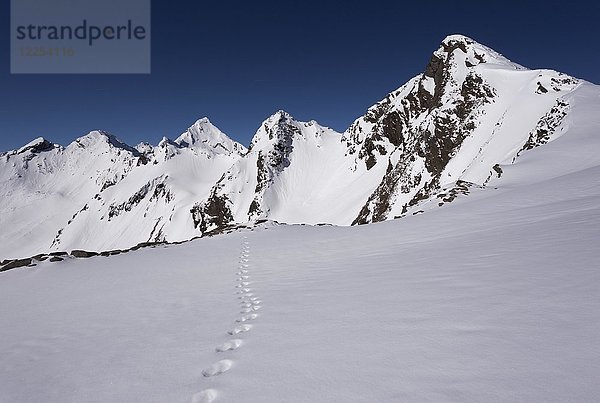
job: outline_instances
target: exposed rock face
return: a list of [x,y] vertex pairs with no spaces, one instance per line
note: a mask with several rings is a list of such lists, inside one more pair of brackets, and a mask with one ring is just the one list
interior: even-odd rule
[[210,196],[206,202],[197,204],[190,210],[194,223],[194,227],[199,229],[202,234],[212,229],[224,227],[234,220],[233,218],[230,206],[231,202],[226,195],[220,195],[219,192],[223,187],[225,175],[222,178],[213,189]]
[[87,258],[96,256],[99,254],[96,252],[92,252],[81,250],[74,250],[71,252],[71,256],[78,258]]
[[515,157],[515,159],[524,151],[530,150],[536,147],[547,143],[550,141],[551,137],[567,115],[569,108],[569,104],[564,100],[558,99],[555,106],[539,120],[534,130],[530,131],[529,138]]
[[[290,157],[293,150],[293,140],[295,136],[301,135],[300,129],[293,124],[293,118],[287,113],[283,111],[279,111],[270,118],[271,122],[265,122],[263,126],[264,134],[262,133],[254,137],[251,149],[261,147],[265,142],[271,146],[264,149],[258,150],[258,156],[256,164],[256,170],[257,174],[256,179],[255,195],[249,208],[248,213],[249,220],[258,219],[264,212],[263,207],[261,207],[263,194],[267,188],[280,173],[290,166]],[[268,139],[263,139],[265,135]]]
[[[516,159],[511,143],[524,136],[523,132],[506,134],[504,127],[516,126],[514,122],[506,123],[512,119],[523,119],[523,109],[532,108],[528,121],[536,116],[531,104],[511,105],[510,97],[535,95],[544,97],[543,104],[557,98],[556,103],[539,121],[519,153],[547,142],[568,112],[567,102],[560,98],[576,88],[579,80],[551,71],[541,71],[530,85],[522,77],[533,77],[534,73],[512,62],[490,49],[464,36],[454,35],[446,38],[427,64],[424,72],[374,106],[361,118],[354,123],[344,135],[349,155],[355,156],[357,166],[363,163],[367,171],[379,164],[387,164],[386,173],[361,209],[353,224],[363,224],[390,218],[392,211],[401,216],[423,201],[434,197],[445,183],[453,180],[468,184],[476,167],[486,160],[485,155],[501,155],[499,151],[490,149],[499,143],[506,152],[489,163],[487,171],[494,171],[500,177],[501,167],[497,164],[507,158]],[[499,86],[486,77],[497,80],[497,71],[503,71],[507,78],[512,76],[523,83],[524,87],[512,89],[502,79]],[[472,143],[480,143],[476,154],[468,150],[474,150]],[[458,155],[468,138],[470,146]],[[501,136],[515,137],[509,141],[503,140]],[[480,185],[488,183],[478,179]],[[468,180],[460,179],[466,175]]]
[[134,207],[138,205],[150,194],[148,201],[149,203],[154,201],[163,200],[167,203],[173,200],[173,196],[167,185],[165,183],[169,176],[161,176],[154,179],[147,183],[130,197],[128,200],[119,204],[111,203],[108,210],[108,218],[109,222],[113,218],[118,216],[122,213],[131,211]]
[[2,265],[0,265],[0,272],[5,271],[16,268],[23,267],[27,266],[32,264],[32,260],[31,258],[27,258],[25,259],[21,259],[13,260],[2,262]]
[[485,62],[485,56],[472,48],[473,42],[467,38],[448,38],[432,57],[422,74],[369,110],[363,119],[357,120],[349,131],[351,140],[360,144],[360,133],[372,133],[364,138],[357,158],[364,160],[367,170],[371,168],[379,158],[389,154],[388,169],[380,184],[366,202],[353,224],[363,224],[386,219],[399,194],[406,194],[403,211],[432,195],[439,187],[440,176],[464,140],[474,130],[483,105],[494,102],[496,91],[472,67]]

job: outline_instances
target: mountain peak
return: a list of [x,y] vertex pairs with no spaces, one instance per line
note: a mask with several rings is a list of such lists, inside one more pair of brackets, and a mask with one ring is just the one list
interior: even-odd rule
[[461,34],[452,34],[447,36],[442,40],[442,44],[444,44],[448,45],[455,42],[458,42],[466,44],[470,44],[475,43],[475,41],[469,37],[466,36]]
[[443,43],[448,43],[454,41],[461,41],[471,43],[475,42],[474,40],[465,35],[461,34],[451,34],[447,36],[446,36],[442,42]]
[[104,147],[107,145],[110,147],[124,150],[130,152],[135,155],[138,154],[137,150],[123,142],[113,135],[105,131],[99,130],[93,130],[86,135],[78,138],[74,142],[78,147],[86,149],[92,149],[98,147]]
[[25,145],[17,150],[17,154],[23,153],[27,151],[30,151],[34,153],[40,153],[38,152],[48,151],[54,148],[54,144],[42,137],[39,137]]
[[233,153],[242,154],[246,151],[244,147],[230,138],[214,125],[210,121],[207,117],[200,118],[173,142],[182,148],[201,149],[211,152],[215,154],[225,154],[229,155]]
[[298,126],[301,122],[296,121],[289,113],[283,110],[278,110],[266,119],[263,122],[253,137],[251,144],[250,149],[254,149],[258,146],[262,147],[275,141],[277,143],[282,141],[291,144],[292,138],[295,134],[300,133]]
[[273,114],[273,116],[277,116],[281,118],[289,118],[293,119],[293,117],[286,111],[282,109],[279,110]]
[[459,34],[452,34],[445,37],[439,47],[445,48],[456,47],[463,47],[466,54],[466,49],[467,47],[476,43],[475,41],[467,36]]
[[172,140],[165,136],[163,136],[161,140],[158,144],[158,147],[161,148],[165,148],[169,146],[179,147],[179,144],[176,143],[172,141]]
[[211,123],[208,117],[203,117],[199,119],[194,123],[197,124],[211,124]]
[[263,122],[263,125],[266,124],[270,126],[277,124],[281,121],[295,121],[295,118],[289,113],[284,110],[280,109],[281,110],[276,111]]
[[437,59],[447,61],[451,59],[459,59],[467,67],[473,67],[479,64],[484,63],[501,65],[515,69],[524,69],[523,67],[513,62],[494,50],[477,42],[469,37],[461,34],[453,34],[445,37],[442,41],[439,47],[432,56],[432,60]]

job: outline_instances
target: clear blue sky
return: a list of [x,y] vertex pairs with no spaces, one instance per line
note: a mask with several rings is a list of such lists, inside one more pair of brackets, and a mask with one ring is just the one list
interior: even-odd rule
[[9,1],[3,2],[0,13],[2,29],[0,77],[0,151],[14,149],[40,135],[64,145],[94,129],[105,129],[133,146],[143,140],[156,144],[164,136],[175,138],[197,119],[206,116],[227,134],[246,145],[262,121],[277,109],[285,109],[300,120],[313,119],[342,132],[371,105],[421,71],[442,39],[448,34],[461,33],[495,49],[510,59],[531,68],[551,68],[600,84],[600,30],[598,26],[599,3],[583,1],[561,2],[519,2],[445,1],[409,2],[375,0],[334,2],[305,0],[296,2],[249,1],[231,2],[152,0],[152,75],[10,75],[9,50]]

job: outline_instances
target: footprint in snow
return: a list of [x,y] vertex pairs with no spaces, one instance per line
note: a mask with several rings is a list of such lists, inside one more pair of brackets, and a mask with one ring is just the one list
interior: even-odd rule
[[245,315],[240,318],[235,321],[237,322],[244,322],[256,319],[258,316],[258,314],[254,314]]
[[211,377],[219,375],[227,371],[232,368],[233,364],[233,361],[225,359],[226,360],[221,360],[215,363],[209,368],[205,369],[202,373],[204,377]]
[[238,339],[233,339],[224,343],[216,348],[217,353],[218,352],[222,352],[234,350],[240,347],[242,343],[242,340]]
[[240,313],[244,314],[249,313],[251,312],[260,310],[262,307],[260,305],[256,305],[250,308],[245,308],[240,311]]
[[244,296],[243,294],[245,294],[245,296],[249,296],[251,289],[249,288],[241,288],[243,289],[239,289],[236,293],[238,294],[242,294],[237,298],[241,299],[245,297]]
[[195,394],[192,398],[191,403],[212,403],[217,397],[217,391],[213,389],[207,389]]
[[245,332],[249,331],[252,327],[252,325],[248,325],[246,324],[244,325],[236,326],[236,327],[228,332],[230,335],[234,335]]

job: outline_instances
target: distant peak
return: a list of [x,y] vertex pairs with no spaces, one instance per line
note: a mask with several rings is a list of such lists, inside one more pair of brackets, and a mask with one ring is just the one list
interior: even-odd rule
[[267,118],[263,123],[263,125],[269,126],[271,127],[275,125],[279,124],[282,122],[287,122],[296,121],[296,119],[290,114],[284,110],[280,109]]
[[271,127],[287,122],[287,123],[292,122],[296,122],[296,120],[291,114],[281,109],[275,112],[264,121],[262,126],[266,126]]
[[191,147],[209,142],[212,138],[225,136],[216,126],[214,126],[206,116],[197,120],[182,134],[173,142],[182,147]]
[[114,148],[121,149],[132,153],[137,156],[138,152],[135,148],[128,145],[120,140],[115,136],[105,131],[101,130],[93,130],[86,135],[76,139],[74,143],[78,145],[79,147],[88,149],[108,144],[110,146]]
[[36,153],[48,151],[54,148],[54,145],[43,137],[39,137],[25,145],[18,150],[17,153],[23,153],[29,151]]
[[182,148],[188,148],[201,149],[216,154],[227,154],[236,153],[241,155],[246,152],[245,148],[240,144],[235,142],[213,124],[210,121],[207,117],[200,118],[173,142]]
[[116,137],[108,132],[101,130],[92,130],[87,134],[75,140],[78,142],[91,142],[96,141],[109,142],[114,141],[122,144]]
[[275,112],[274,116],[277,116],[291,118],[292,116],[286,111],[282,109],[281,109],[276,112]]
[[208,117],[202,117],[196,121],[194,125],[205,125],[209,124],[212,125]]
[[147,142],[140,142],[135,148],[136,150],[142,154],[149,154],[153,152],[154,147],[150,144]]
[[294,117],[288,112],[282,109],[279,109],[270,116],[272,117],[289,119],[294,119]]
[[282,141],[291,142],[293,137],[300,133],[298,126],[304,122],[297,122],[288,112],[280,109],[264,120],[252,139],[250,149],[261,148],[273,142],[280,142]]
[[170,145],[173,146],[178,147],[179,145],[168,138],[169,137],[163,136],[161,140],[158,144],[158,147],[161,148],[165,148]]

